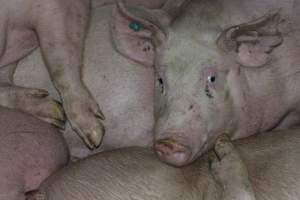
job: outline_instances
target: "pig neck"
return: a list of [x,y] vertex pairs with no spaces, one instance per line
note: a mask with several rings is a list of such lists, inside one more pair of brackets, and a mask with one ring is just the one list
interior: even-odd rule
[[298,98],[296,96],[295,91],[291,91],[287,86],[288,84],[285,77],[289,77],[282,75],[282,69],[272,66],[268,66],[257,69],[249,68],[238,66],[230,71],[228,75],[228,83],[233,105],[234,131],[233,139],[246,137],[258,133],[270,130],[277,127],[282,122],[284,117],[289,114],[289,110],[296,106]]

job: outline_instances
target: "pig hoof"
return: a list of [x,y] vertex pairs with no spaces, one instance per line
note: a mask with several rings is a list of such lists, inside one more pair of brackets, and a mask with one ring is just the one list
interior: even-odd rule
[[1,96],[0,97],[0,105],[6,107],[19,110],[24,112],[29,113],[42,120],[52,124],[60,128],[64,128],[64,124],[66,119],[61,103],[49,97],[49,93],[45,90],[29,88],[25,88],[17,86],[13,86],[4,86],[0,87]]
[[223,135],[218,138],[214,148],[214,152],[210,153],[209,158],[210,166],[212,174],[216,177],[217,180],[224,181],[228,178],[230,178],[229,172],[229,169],[233,171],[230,171],[231,172],[236,172],[243,168],[244,166],[243,162],[239,156],[239,155],[232,143],[227,135]]
[[219,136],[217,140],[214,148],[215,152],[220,160],[227,155],[231,153],[236,153],[233,144],[232,145],[231,140],[228,135],[224,134],[220,136]]
[[99,146],[101,142],[105,131],[103,126],[99,126],[97,129],[99,130],[93,130],[89,132],[87,132],[86,137],[84,139],[85,143],[89,145],[88,146],[92,149],[99,147]]
[[82,139],[84,141],[88,148],[93,149],[97,148],[101,144],[105,131],[104,127],[100,120],[104,120],[104,116],[100,110],[98,106],[92,99],[93,98],[87,99],[79,99],[75,97],[70,98],[72,97],[64,99],[64,106],[67,117],[72,127]]
[[82,129],[73,124],[73,123],[71,120],[70,123],[72,127],[78,134],[82,139],[87,146],[89,148],[92,150],[96,148],[100,145],[105,132],[105,129],[103,125],[99,122],[97,124],[95,128],[93,129],[88,130],[86,129]]

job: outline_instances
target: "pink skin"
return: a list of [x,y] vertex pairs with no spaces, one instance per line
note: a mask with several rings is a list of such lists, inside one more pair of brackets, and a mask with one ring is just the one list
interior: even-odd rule
[[[123,56],[115,50],[111,37],[111,23],[112,11],[115,5],[108,5],[95,8],[91,14],[91,19],[88,34],[86,40],[86,46],[84,56],[83,80],[101,107],[106,118],[104,122],[106,133],[103,139],[102,144],[98,149],[91,151],[85,147],[79,137],[77,137],[73,130],[67,125],[64,135],[69,145],[73,158],[81,158],[97,152],[117,148],[132,146],[152,146],[154,119],[153,115],[154,79],[153,67],[145,67]],[[59,98],[57,92],[51,83],[44,65],[39,51],[36,51],[21,62],[19,64],[14,77],[16,84],[28,87],[47,89],[52,97]],[[127,23],[124,27],[128,27]]]
[[[146,17],[121,8],[116,11],[114,33],[117,50],[127,57],[147,66],[152,66],[154,62],[157,70],[156,109],[155,142],[154,146],[160,159],[172,165],[179,166],[188,164],[212,147],[218,135],[224,132],[231,132],[233,139],[240,138],[273,129],[284,129],[300,123],[299,107],[300,103],[300,92],[298,87],[300,80],[298,73],[300,69],[299,49],[299,24],[295,23],[295,16],[289,4],[281,4],[275,0],[268,2],[251,2],[230,0],[217,6],[213,3],[192,2],[187,12],[169,27],[165,26],[163,21],[150,20]],[[123,25],[128,23],[132,20],[140,22],[143,28],[135,33]],[[271,5],[278,5],[282,8],[280,15],[269,15],[259,18],[267,13]],[[227,44],[229,35],[236,30],[231,38],[232,43]],[[218,13],[209,20],[210,13]],[[144,44],[147,44],[149,51],[144,51]],[[235,29],[235,25],[240,25],[240,29]],[[222,35],[220,27],[224,30]]]
[[29,115],[1,107],[0,110],[0,125],[1,129],[0,152],[0,178],[0,200],[25,200],[25,193],[29,191],[37,189],[41,182],[58,169],[67,164],[69,157],[68,149],[62,134],[50,125],[35,118]]
[[[96,95],[92,95],[85,82],[82,75],[83,67],[83,53],[90,12],[90,0],[55,0],[51,1],[43,0],[34,1],[36,0],[22,1],[18,0],[6,1],[1,0],[0,13],[0,90],[2,95],[0,97],[0,105],[28,112],[45,121],[53,124],[63,129],[66,116],[72,128],[80,137],[90,149],[94,149],[98,147],[102,141],[105,130],[102,121],[104,117],[97,103],[106,105],[102,102],[96,102]],[[47,91],[38,89],[40,85],[31,88],[25,87],[18,86],[14,84],[14,73],[18,62],[23,58],[31,53],[36,47],[41,47],[43,61],[47,68],[52,82],[46,85],[53,84],[59,95],[59,99],[62,100],[62,105],[48,95]],[[144,1],[146,0],[129,0],[124,2],[148,6],[152,8],[161,6],[166,0]],[[94,0],[94,7],[101,6],[115,2],[111,0]],[[113,118],[113,113],[106,112],[106,119]],[[36,81],[36,77],[27,79],[27,83]],[[28,73],[33,73],[38,69],[34,69]],[[98,46],[103,49],[105,44]],[[103,21],[109,21],[107,17]],[[37,79],[42,78],[42,76],[38,76]],[[107,37],[105,42],[109,41]],[[105,99],[105,96],[100,100]]]

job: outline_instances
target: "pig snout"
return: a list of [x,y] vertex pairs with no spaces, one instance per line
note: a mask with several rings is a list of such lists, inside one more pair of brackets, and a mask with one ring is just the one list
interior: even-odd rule
[[192,152],[189,147],[186,146],[171,138],[167,138],[163,139],[160,139],[154,142],[154,149],[160,160],[174,166],[182,166],[188,164],[190,161],[192,156]]

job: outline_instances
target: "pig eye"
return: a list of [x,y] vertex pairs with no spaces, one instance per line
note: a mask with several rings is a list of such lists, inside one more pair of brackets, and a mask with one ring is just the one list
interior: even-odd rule
[[214,75],[208,75],[207,78],[207,82],[205,88],[205,92],[207,97],[212,98],[213,98],[213,97],[212,93],[211,88],[214,88],[214,84],[216,81],[216,76]]
[[217,83],[218,73],[215,67],[205,67],[202,71],[202,75],[200,75],[204,78],[201,80],[205,81],[203,83],[205,87],[204,90],[207,97],[211,99],[214,98],[213,92],[216,88],[217,87]]
[[208,80],[209,83],[214,83],[216,80],[216,76],[208,76],[207,80]]

